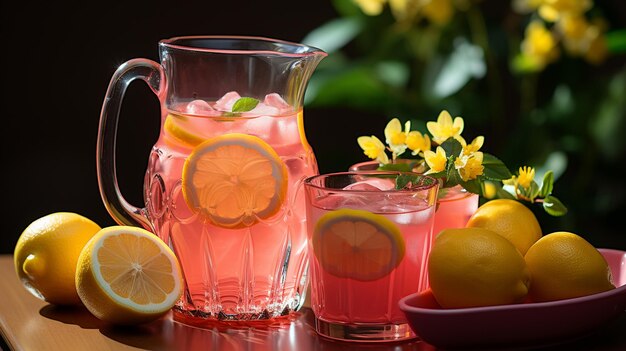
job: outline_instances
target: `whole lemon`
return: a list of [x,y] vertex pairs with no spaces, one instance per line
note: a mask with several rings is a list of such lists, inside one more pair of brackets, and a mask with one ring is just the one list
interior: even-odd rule
[[582,237],[576,234],[567,232],[556,232],[544,236],[529,249],[525,256],[526,263],[531,273],[532,284],[528,295],[532,301],[551,301],[584,296],[609,290],[616,288],[612,283],[610,268],[600,252]]
[[470,218],[466,226],[471,227],[485,228],[493,231],[509,240],[519,251],[523,255],[527,252],[528,248],[542,237],[542,231],[539,223],[535,215],[524,205],[515,200],[505,199],[496,199],[488,202],[480,206],[474,214]]
[[483,228],[444,229],[436,238],[428,260],[428,272],[432,293],[439,304],[445,308],[458,308],[508,304],[520,302],[526,297],[530,280],[530,275],[522,256],[512,243],[494,232]]
[[57,212],[42,217],[32,222],[22,233],[17,242],[14,252],[14,262],[17,275],[25,287],[35,296],[52,304],[61,305],[81,305],[74,283],[77,261],[82,249],[91,237],[102,228],[89,219],[76,213],[66,212]]

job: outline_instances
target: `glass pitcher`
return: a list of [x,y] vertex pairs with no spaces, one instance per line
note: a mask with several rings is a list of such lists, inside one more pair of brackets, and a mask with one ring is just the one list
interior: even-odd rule
[[[322,50],[305,45],[258,37],[222,36],[173,37],[159,42],[160,64],[147,59],[133,59],[121,65],[111,79],[101,113],[97,146],[97,170],[101,196],[110,215],[120,224],[142,226],[153,232],[171,247],[179,259],[185,279],[185,290],[181,299],[174,308],[174,319],[199,326],[217,320],[263,320],[285,315],[300,308],[305,299],[308,270],[304,195],[301,186],[303,179],[318,173],[316,159],[305,135],[302,109],[304,93],[309,79],[317,65],[326,55]],[[143,188],[145,203],[143,207],[135,207],[125,200],[117,184],[115,164],[115,140],[121,102],[127,87],[135,79],[144,80],[159,98],[161,106],[161,124],[160,135],[150,154]]]

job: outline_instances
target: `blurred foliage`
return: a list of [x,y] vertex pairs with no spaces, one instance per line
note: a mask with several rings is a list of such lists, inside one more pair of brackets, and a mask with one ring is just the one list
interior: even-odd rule
[[443,109],[465,118],[467,134],[486,136],[484,149],[502,159],[512,170],[526,164],[535,167],[539,178],[552,169],[554,179],[559,183],[557,196],[570,208],[569,214],[558,219],[542,216],[546,227],[573,230],[599,227],[604,231],[611,230],[626,209],[626,183],[623,179],[626,168],[626,43],[622,3],[618,0],[612,2],[585,0],[333,0],[338,17],[312,31],[302,42],[325,49],[330,55],[319,66],[308,87],[305,103],[311,107],[341,107],[376,115],[383,119],[400,118],[424,131],[425,121],[434,119]]

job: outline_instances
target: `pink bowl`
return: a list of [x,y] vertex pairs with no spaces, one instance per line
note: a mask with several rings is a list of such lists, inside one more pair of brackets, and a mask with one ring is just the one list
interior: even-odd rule
[[611,270],[616,289],[609,291],[582,297],[550,302],[530,303],[473,308],[451,309],[443,309],[437,303],[430,290],[406,296],[399,301],[400,308],[405,314],[414,332],[424,341],[434,346],[444,348],[457,348],[504,347],[514,345],[518,347],[527,347],[560,343],[591,333],[606,323],[615,319],[626,311],[626,252],[612,249],[598,249],[607,261]]

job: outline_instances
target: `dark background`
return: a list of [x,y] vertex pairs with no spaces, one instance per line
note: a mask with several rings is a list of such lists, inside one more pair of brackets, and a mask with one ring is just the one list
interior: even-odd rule
[[[96,173],[96,143],[100,110],[111,75],[119,65],[130,59],[141,57],[159,61],[157,44],[160,39],[183,35],[248,35],[263,36],[292,41],[300,41],[312,30],[337,15],[330,1],[316,1],[313,6],[285,0],[261,1],[157,1],[96,2],[2,2],[1,14],[2,42],[2,128],[4,217],[0,242],[0,253],[11,253],[20,234],[35,219],[54,212],[69,211],[81,214],[104,226],[116,224],[107,213],[99,194]],[[122,192],[128,201],[136,206],[142,206],[142,185],[150,148],[156,140],[159,130],[159,105],[157,99],[143,82],[137,81],[130,85],[123,104],[118,131],[117,155],[118,178]],[[305,109],[305,121],[308,138],[316,153],[321,172],[344,170],[353,162],[364,160],[356,141],[356,136],[384,128],[384,119],[380,118],[380,125],[354,126],[346,116],[352,112],[339,109]],[[346,134],[339,139],[329,134],[331,124]]]
[[[301,41],[309,32],[337,15],[330,1],[300,2],[282,0],[264,1],[156,1],[63,2],[2,2],[0,11],[2,38],[2,129],[4,213],[0,243],[0,253],[11,253],[20,234],[35,219],[54,212],[69,211],[84,215],[104,227],[115,223],[108,214],[99,195],[96,172],[96,142],[100,110],[109,80],[117,67],[129,59],[141,57],[158,61],[157,43],[160,39],[183,35],[248,35],[263,36],[292,41]],[[135,206],[141,206],[143,179],[149,152],[159,133],[159,102],[144,83],[137,80],[129,89],[122,106],[117,145],[117,161],[119,185],[126,199]],[[388,117],[340,108],[305,108],[305,125],[309,141],[317,156],[320,172],[343,171],[351,164],[366,159],[355,141],[358,136],[382,133]],[[591,236],[587,236],[596,247],[626,248],[626,239],[623,227],[609,223],[603,223]],[[622,221],[614,216],[609,219],[617,224]],[[593,222],[584,230],[594,230]]]

